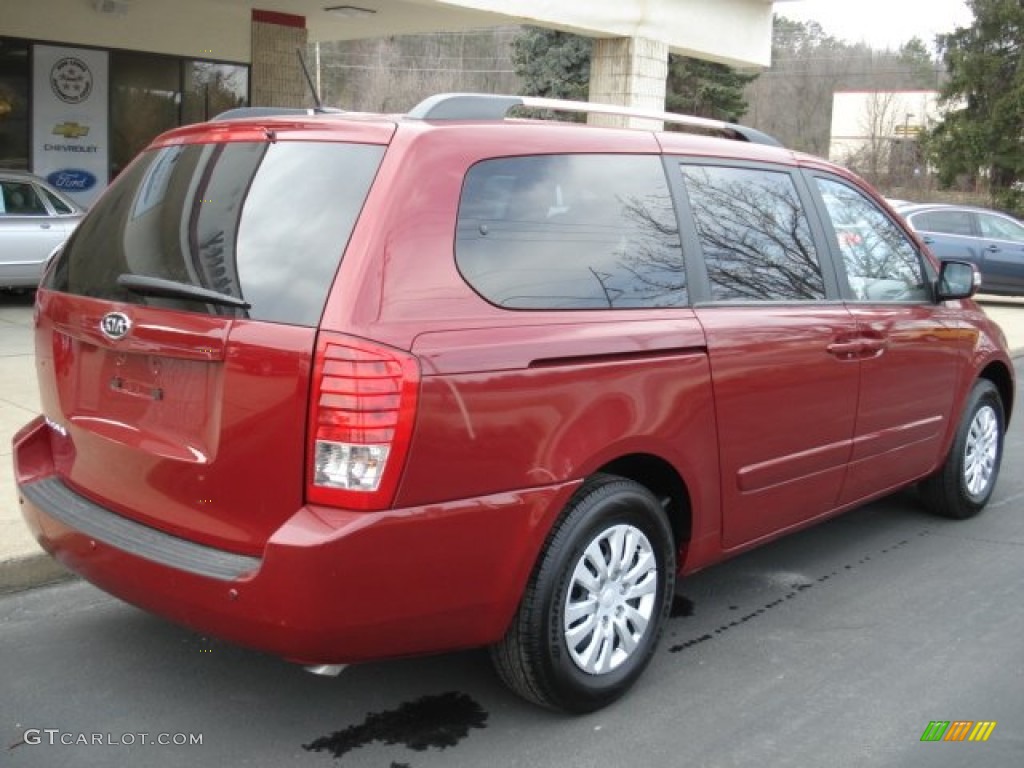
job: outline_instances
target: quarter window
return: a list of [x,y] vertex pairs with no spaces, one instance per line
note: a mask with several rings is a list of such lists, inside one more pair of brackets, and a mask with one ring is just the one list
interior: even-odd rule
[[757,300],[782,301],[823,299],[825,295],[824,281],[805,212],[792,178],[788,173],[758,169],[709,166],[683,166],[682,170],[705,260],[713,300]]
[[71,214],[74,212],[71,207],[62,200],[44,188],[39,189],[46,198],[57,214]]
[[678,227],[661,160],[651,156],[587,155],[550,155],[487,160],[472,166],[465,179],[459,206],[455,247],[458,268],[468,283],[487,300],[501,307],[523,309],[619,309],[684,306],[688,300]]
[[823,178],[816,178],[817,184],[823,198],[834,232],[836,248],[842,257],[850,293],[855,300],[876,302],[883,301],[906,302],[928,300],[929,294],[925,282],[922,264],[916,249],[904,233],[866,196],[846,184]]

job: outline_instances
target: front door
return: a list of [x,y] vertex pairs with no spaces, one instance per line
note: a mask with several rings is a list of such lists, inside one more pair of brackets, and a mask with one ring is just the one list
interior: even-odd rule
[[[844,180],[817,175],[814,182],[821,193],[829,222],[837,234],[832,243],[838,249],[845,274],[840,276],[848,297],[848,306],[857,323],[859,337],[871,350],[862,356],[860,395],[851,461],[839,503],[850,504],[906,484],[934,467],[950,422],[959,366],[958,358],[971,342],[968,332],[958,326],[951,312],[932,301],[928,273],[912,240],[868,196]],[[852,240],[837,235],[854,221],[860,235]],[[949,343],[958,337],[961,343]]]

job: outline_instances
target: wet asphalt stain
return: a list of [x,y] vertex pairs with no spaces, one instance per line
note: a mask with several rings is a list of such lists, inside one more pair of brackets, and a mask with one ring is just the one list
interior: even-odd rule
[[671,618],[688,617],[693,615],[694,609],[694,605],[693,601],[681,595],[676,594],[673,598],[670,610],[669,617]]
[[[855,563],[845,565],[841,568],[819,576],[813,582],[793,584],[785,595],[718,627],[711,632],[673,645],[668,648],[670,653],[677,653],[709,640],[731,629],[758,617],[796,597],[801,593],[840,575],[840,572],[849,572],[872,561],[871,555],[866,555]],[[878,553],[884,555],[906,546],[910,541],[905,539],[883,549]],[[689,604],[690,613],[675,614],[675,600],[671,617],[692,615],[693,602],[677,596],[676,600],[680,599]],[[739,606],[730,605],[728,610],[739,610]]]
[[[301,746],[307,751],[330,752],[334,758],[340,758],[352,750],[377,742],[388,745],[402,744],[415,751],[424,751],[430,748],[443,749],[453,747],[468,736],[471,729],[485,727],[489,715],[475,700],[463,693],[449,692],[443,694],[423,697],[415,701],[403,703],[397,709],[368,714],[363,722],[322,737]],[[408,764],[392,763],[390,768],[409,768]]]

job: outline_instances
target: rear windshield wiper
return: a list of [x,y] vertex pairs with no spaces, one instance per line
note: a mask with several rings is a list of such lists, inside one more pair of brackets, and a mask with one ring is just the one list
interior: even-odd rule
[[235,308],[244,309],[251,309],[251,304],[240,298],[209,289],[185,283],[155,277],[125,273],[119,276],[116,281],[118,285],[140,295],[185,299]]

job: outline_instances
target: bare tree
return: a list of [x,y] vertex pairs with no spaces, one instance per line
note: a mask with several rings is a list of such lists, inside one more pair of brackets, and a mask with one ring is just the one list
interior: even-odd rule
[[903,116],[898,114],[899,104],[896,93],[889,91],[873,91],[867,99],[860,122],[861,132],[861,145],[845,162],[875,185],[881,183],[883,175],[888,173],[898,120]]

